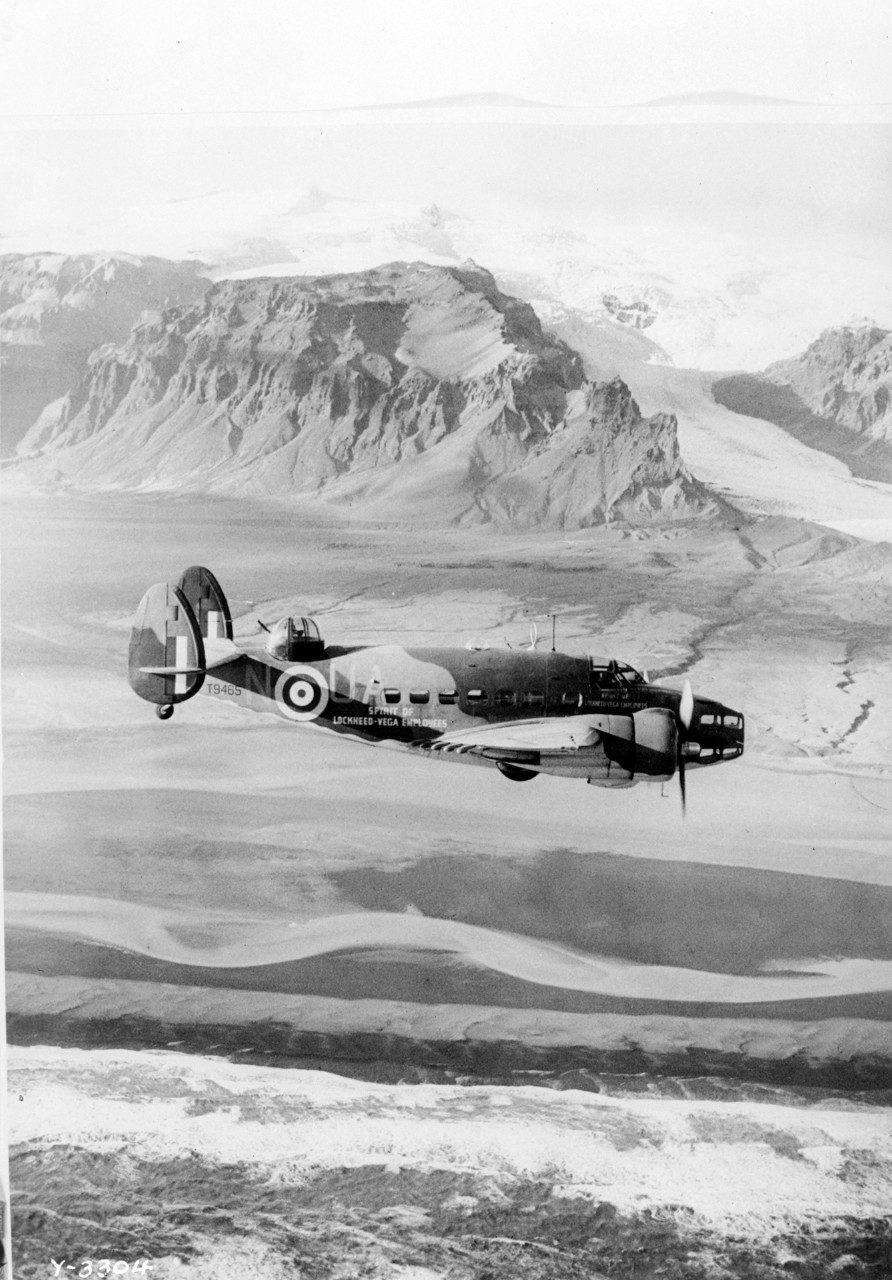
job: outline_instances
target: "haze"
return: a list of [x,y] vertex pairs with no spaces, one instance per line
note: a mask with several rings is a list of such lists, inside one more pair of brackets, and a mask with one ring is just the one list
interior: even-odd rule
[[675,94],[729,90],[809,102],[872,103],[888,101],[889,16],[878,0],[855,0],[844,7],[810,5],[806,0],[737,0],[718,6],[706,0],[642,0],[633,6],[618,0],[560,0],[547,7],[496,0],[480,6],[461,0],[444,5],[430,0],[395,0],[373,6],[353,0],[329,7],[269,0],[251,4],[147,0],[136,8],[104,0],[58,5],[49,0],[9,0],[2,30],[4,53],[0,113],[15,115],[295,111],[408,101],[488,91],[544,102],[588,107],[633,103]]

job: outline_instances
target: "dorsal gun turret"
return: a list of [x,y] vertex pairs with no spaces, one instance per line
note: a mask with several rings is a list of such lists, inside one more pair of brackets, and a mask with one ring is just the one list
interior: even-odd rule
[[288,662],[312,661],[322,656],[325,648],[325,644],[315,620],[309,617],[286,617],[279,620],[270,630],[266,645],[267,652],[274,658]]

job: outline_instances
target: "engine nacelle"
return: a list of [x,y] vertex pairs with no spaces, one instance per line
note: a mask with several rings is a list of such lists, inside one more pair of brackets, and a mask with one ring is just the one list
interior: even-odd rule
[[634,713],[630,718],[632,731],[627,738],[606,734],[602,738],[606,758],[632,778],[640,774],[656,780],[670,780],[675,773],[678,755],[678,730],[675,714],[667,708],[648,708]]

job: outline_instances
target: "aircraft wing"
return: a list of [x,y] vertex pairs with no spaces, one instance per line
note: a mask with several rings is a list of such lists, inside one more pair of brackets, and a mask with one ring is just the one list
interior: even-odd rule
[[497,761],[531,763],[543,752],[573,754],[596,746],[605,734],[628,741],[633,739],[632,716],[593,714],[534,719],[446,732],[432,743],[426,744],[432,751],[474,754]]
[[625,714],[597,714],[562,716],[484,725],[444,733],[440,738],[419,745],[434,753],[471,754],[494,763],[511,777],[510,765],[523,771],[556,773],[567,776],[582,776],[601,785],[617,786],[630,785],[636,774],[667,779],[677,770],[678,736],[674,713],[667,708],[652,707]]

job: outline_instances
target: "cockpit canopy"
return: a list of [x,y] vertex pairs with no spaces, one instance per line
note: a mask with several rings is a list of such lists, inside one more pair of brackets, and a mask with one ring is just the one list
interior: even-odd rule
[[267,652],[274,658],[287,662],[310,661],[321,656],[324,651],[325,645],[314,619],[306,617],[286,617],[279,620],[270,630],[266,645]]
[[645,683],[645,677],[628,663],[616,660],[609,660],[590,657],[591,682],[594,689],[628,686]]

